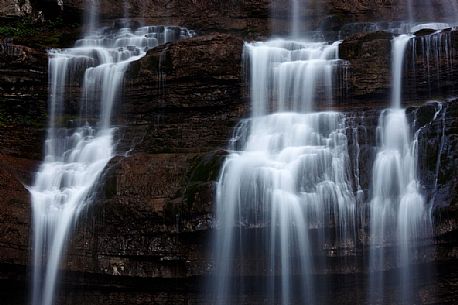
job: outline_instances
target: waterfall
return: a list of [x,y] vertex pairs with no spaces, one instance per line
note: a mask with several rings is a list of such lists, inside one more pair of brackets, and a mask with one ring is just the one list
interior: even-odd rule
[[84,8],[86,13],[84,16],[84,23],[86,26],[86,32],[89,33],[93,33],[98,27],[99,20],[100,0],[87,0],[83,3],[85,3],[85,7]]
[[[418,141],[421,131],[411,131],[408,112],[402,108],[403,80],[406,53],[409,43],[413,44],[412,56],[415,61],[417,40],[425,49],[427,66],[436,63],[439,68],[440,59],[445,53],[447,69],[451,69],[452,61],[450,35],[447,31],[439,32],[450,25],[442,23],[416,25],[401,23],[386,26],[392,33],[403,33],[425,29],[432,29],[438,31],[420,38],[409,34],[396,36],[392,42],[391,106],[380,114],[377,130],[377,151],[372,169],[369,198],[365,199],[359,177],[359,141],[358,128],[342,113],[321,110],[332,104],[346,86],[340,81],[345,73],[345,63],[339,59],[339,42],[332,43],[301,40],[300,1],[291,0],[290,40],[278,39],[244,44],[244,62],[248,68],[251,105],[251,115],[236,127],[229,146],[229,154],[222,167],[216,189],[216,212],[213,248],[212,304],[242,304],[249,288],[259,290],[266,304],[322,304],[317,291],[324,288],[315,282],[316,274],[325,273],[332,267],[322,258],[324,249],[331,249],[337,253],[344,249],[357,250],[358,242],[369,243],[369,304],[391,302],[394,297],[386,298],[387,290],[384,284],[386,271],[395,270],[395,283],[399,283],[399,303],[411,304],[416,302],[412,283],[417,271],[415,263],[421,259],[418,244],[427,244],[432,229],[431,208],[423,195],[417,172]],[[358,216],[365,217],[369,213],[368,235],[356,233],[357,228],[365,228],[366,219],[358,220]],[[440,165],[440,152],[435,174]],[[245,279],[255,279],[246,284]],[[433,120],[441,113],[440,108]]]
[[240,304],[244,289],[243,276],[262,274],[263,278],[255,284],[264,291],[269,304],[314,304],[316,287],[312,278],[313,270],[322,266],[322,262],[316,258],[317,249],[330,240],[330,235],[336,236],[334,246],[355,246],[356,193],[360,190],[354,190],[352,180],[355,176],[350,167],[345,115],[335,112],[314,112],[317,100],[332,101],[339,84],[336,79],[343,63],[338,56],[338,43],[311,42],[277,39],[264,42],[246,43],[243,50],[249,64],[251,103],[252,111],[251,118],[242,121],[236,129],[231,141],[230,152],[222,168],[216,191],[216,231],[213,246],[214,271],[215,277],[211,284],[214,304]]
[[402,74],[406,47],[410,40],[410,36],[402,35],[395,38],[392,43],[392,69],[393,73],[392,82],[392,95],[391,108],[382,112],[377,130],[378,146],[378,151],[373,169],[372,188],[372,199],[370,203],[370,231],[371,237],[370,260],[370,299],[374,300],[375,296],[383,296],[383,275],[382,271],[386,269],[386,248],[394,245],[397,249],[397,258],[400,271],[401,294],[402,302],[411,303],[413,291],[410,285],[412,269],[410,265],[413,261],[412,250],[413,245],[412,241],[426,236],[429,225],[427,211],[417,178],[417,143],[418,131],[412,139],[405,111],[401,107]]
[[392,53],[392,62],[393,60],[392,69],[392,81],[391,79],[392,86],[391,107],[394,109],[399,109],[401,106],[401,100],[402,78],[402,74],[404,62],[405,53],[408,43],[413,36],[407,35],[400,35],[393,40]]
[[[414,86],[416,94],[422,94],[431,97],[433,92],[437,91],[449,94],[454,94],[454,89],[447,86],[448,82],[453,78],[454,68],[454,50],[452,42],[451,31],[440,29],[428,35],[423,35],[412,40],[412,65],[414,68],[415,79],[424,80],[427,84],[426,88]],[[420,68],[417,63],[418,58],[422,59]]]
[[[257,42],[245,45],[244,49],[250,63],[252,108],[252,117],[262,116],[274,111],[283,112],[288,111],[309,112],[314,108],[314,101],[320,94],[325,101],[332,101],[335,94],[334,90],[344,90],[336,85],[336,77],[341,70],[342,61],[338,59],[338,50],[339,42],[331,44],[319,42],[307,42],[276,39],[265,42]],[[304,82],[307,86],[303,86]]]
[[[126,69],[131,62],[139,59],[145,55],[147,50],[161,44],[181,38],[192,36],[192,32],[177,27],[171,28],[160,26],[148,26],[135,29],[124,27],[118,29],[102,29],[90,32],[82,39],[77,41],[75,47],[67,49],[55,49],[49,51],[49,121],[47,137],[45,145],[45,158],[36,175],[34,183],[29,189],[31,194],[33,221],[33,252],[32,305],[53,305],[55,298],[56,287],[58,283],[58,269],[63,260],[65,249],[73,227],[80,213],[90,202],[93,190],[103,170],[115,153],[115,143],[113,137],[115,129],[111,124],[113,106],[119,96]],[[65,90],[77,83],[81,83],[80,115],[67,123],[65,108],[70,93]],[[94,11],[90,10],[90,30],[97,24]]]

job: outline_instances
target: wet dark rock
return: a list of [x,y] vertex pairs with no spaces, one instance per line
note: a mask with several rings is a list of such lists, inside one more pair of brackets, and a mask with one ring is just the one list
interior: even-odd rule
[[[431,34],[426,34],[412,38],[407,47],[403,77],[403,100],[406,105],[415,101],[423,101],[429,98],[445,98],[456,95],[458,86],[458,69],[454,66],[458,59],[458,35],[456,30],[446,30],[439,32],[435,31]],[[369,33],[359,33],[345,39],[340,46],[340,57],[349,62],[349,84],[348,95],[350,99],[355,99],[357,104],[361,99],[369,99],[377,101],[388,101],[391,85],[391,42],[393,35],[387,32],[380,31]],[[439,46],[440,51],[433,54],[433,45]],[[448,46],[449,50],[444,49]]]
[[[457,86],[456,81],[458,74],[455,64],[458,60],[456,51],[458,48],[457,32],[455,30],[451,31],[445,30],[428,35],[418,36],[411,40],[410,44],[406,53],[406,65],[403,77],[404,87],[404,98],[410,100],[442,97],[455,96],[457,92]],[[438,45],[438,52],[433,51],[432,45]],[[445,50],[447,45],[449,49]]]
[[[14,157],[0,153],[0,187],[2,194],[2,198],[0,202],[0,266],[6,265],[17,266],[24,266],[28,264],[29,247],[28,246],[30,221],[30,204],[29,193],[25,186],[30,184],[32,181],[30,173],[36,169],[38,162],[27,159]],[[5,274],[0,271],[0,281],[5,278]],[[0,267],[1,271],[7,268]]]
[[321,31],[339,31],[345,23],[341,15],[330,15],[328,16],[327,16],[320,22],[319,27]]
[[[285,1],[276,3],[273,11],[271,1],[265,0],[231,1],[207,0],[203,1],[187,0],[130,0],[127,5],[127,12],[130,18],[137,18],[151,24],[175,24],[189,27],[203,33],[218,32],[232,33],[246,37],[258,37],[269,34],[271,28],[278,34],[287,33],[289,26],[289,4]],[[345,23],[357,22],[390,21],[399,21],[407,16],[405,1],[342,0],[313,0],[308,2],[299,13],[306,22],[305,27],[309,30],[316,30],[322,27],[336,31]],[[84,0],[64,0],[62,6],[57,6],[57,0],[36,1],[32,0],[29,5],[18,6],[20,10],[16,10],[16,0],[4,0],[0,16],[8,15],[37,17],[38,12],[42,12],[43,18],[52,19],[58,16],[67,20],[82,20],[82,13],[84,9]],[[101,0],[100,5],[100,11],[105,21],[125,17],[124,0]],[[422,3],[418,3],[418,20],[425,19],[429,13]]]
[[127,151],[131,145],[135,145],[136,150],[150,153],[187,152],[207,152],[217,148],[225,147],[232,128],[245,113],[248,105],[242,95],[243,85],[241,67],[242,40],[229,35],[211,35],[192,38],[151,50],[144,58],[130,66],[124,93],[126,102],[120,105],[118,120],[121,125],[130,125],[125,132],[121,146]]
[[378,26],[376,23],[370,22],[361,22],[357,23],[353,23],[345,24],[340,28],[340,33],[339,31],[340,37],[341,39],[345,39],[349,38],[354,35],[358,35],[362,37],[363,33],[373,33],[378,31]]
[[0,154],[12,155],[17,157],[35,160],[41,159],[43,130],[46,126],[47,120],[47,57],[44,53],[28,47],[14,44],[8,41],[1,41],[0,47]]
[[430,29],[422,29],[420,30],[415,32],[414,35],[417,36],[421,36],[430,35],[436,32],[438,30]]
[[117,20],[114,22],[113,29],[118,30],[122,28],[127,28],[136,29],[140,27],[141,25],[142,24],[138,21],[132,20],[124,20],[120,19],[122,20]]
[[349,61],[350,65],[349,95],[355,98],[373,97],[380,98],[387,98],[390,85],[390,80],[391,40],[394,36],[390,33],[381,31],[370,33],[362,33],[354,35],[343,41],[340,46],[339,53],[341,58]]
[[183,196],[184,203],[193,210],[211,214],[214,212],[214,200],[215,184],[219,177],[220,171],[228,152],[223,150],[213,151],[197,159],[194,166],[192,166]]

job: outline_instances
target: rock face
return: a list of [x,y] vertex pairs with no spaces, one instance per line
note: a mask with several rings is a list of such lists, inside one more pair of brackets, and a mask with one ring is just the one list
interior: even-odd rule
[[31,183],[32,174],[42,156],[43,129],[46,125],[47,101],[47,58],[45,54],[34,49],[13,44],[8,41],[2,41],[0,45],[0,93],[1,97],[0,108],[0,188],[2,193],[0,220],[0,270],[6,270],[0,276],[1,280],[8,280],[7,266],[27,266],[29,251],[28,247],[30,220],[30,196],[24,186]]
[[[123,18],[126,14],[132,18],[137,18],[151,24],[173,24],[190,27],[200,32],[225,32],[253,38],[267,35],[272,31],[279,34],[286,34],[289,29],[289,5],[287,1],[278,1],[274,4],[269,0],[232,0],[228,1],[214,0],[133,0],[128,1],[120,0],[100,0],[100,12],[104,19]],[[408,15],[407,9],[408,5],[408,0],[346,0],[308,0],[302,5],[299,14],[304,21],[304,27],[310,30],[320,29],[326,31],[337,31],[344,23],[381,21],[385,22],[405,20]],[[52,19],[56,16],[61,16],[68,20],[82,18],[82,13],[85,7],[85,0],[28,0],[24,1],[14,0],[3,0],[1,7],[0,16],[23,16]],[[415,14],[416,20],[427,20],[430,16],[430,12],[426,4],[431,1],[419,1],[415,6]],[[438,18],[447,13],[447,9],[438,10]],[[435,0],[431,2],[438,8],[440,0]]]
[[[106,174],[105,184],[101,189],[101,199],[96,202],[81,230],[70,256],[69,268],[78,271],[113,274],[116,265],[119,274],[152,278],[178,278],[192,276],[195,272],[201,276],[206,249],[202,238],[206,237],[212,210],[212,185],[218,173],[220,161],[224,156],[223,152],[208,153],[225,146],[232,127],[244,113],[245,104],[241,94],[241,55],[242,41],[227,35],[214,35],[194,38],[153,50],[145,57],[131,67],[125,91],[125,100],[131,101],[121,105],[119,120],[126,123],[120,131],[120,150],[133,149],[130,156],[115,158]],[[97,253],[97,259],[92,259],[93,253]],[[87,245],[87,239],[95,242]]]
[[26,0],[27,1],[9,0],[4,0],[0,1],[0,14],[3,16],[24,16],[28,15],[32,13],[32,5],[30,1]]
[[122,104],[119,113],[121,122],[128,123],[135,129],[135,134],[141,134],[143,138],[137,148],[147,152],[206,152],[219,147],[225,147],[227,138],[230,132],[229,128],[237,122],[244,112],[245,104],[241,94],[242,90],[242,76],[241,65],[242,43],[240,39],[225,35],[211,35],[189,39],[176,44],[157,49],[151,52],[143,59],[130,67],[131,79],[126,82],[125,98],[136,102]]
[[[207,254],[213,219],[214,186],[234,125],[249,113],[242,62],[243,37],[260,37],[268,33],[271,23],[269,1],[159,1],[129,1],[128,13],[136,17],[143,17],[147,23],[173,23],[199,30],[200,36],[150,50],[146,56],[129,67],[122,100],[117,106],[115,118],[119,156],[111,161],[103,176],[94,201],[78,223],[64,265],[63,290],[58,304],[208,304],[201,289],[212,265]],[[29,248],[30,208],[29,196],[25,186],[30,184],[41,159],[47,116],[47,56],[42,45],[25,46],[28,41],[15,39],[0,43],[0,216],[0,296],[6,305],[27,303],[26,284]],[[435,250],[431,247],[430,256],[417,260],[426,271],[435,261],[434,277],[419,276],[416,285],[422,304],[455,304],[457,299],[455,286],[458,280],[456,241],[457,232],[458,176],[458,100],[443,101],[456,90],[457,46],[451,54],[442,53],[425,74],[424,38],[418,36],[415,40],[416,56],[406,61],[414,63],[406,69],[404,80],[408,87],[405,98],[410,120],[416,122],[415,129],[423,127],[419,142],[420,157],[419,166],[425,191],[436,206]],[[346,112],[351,155],[360,147],[360,162],[351,164],[360,168],[362,185],[367,197],[376,143],[375,131],[380,111],[389,104],[391,34],[384,32],[349,34],[340,47],[341,57],[349,62],[349,89],[347,99],[336,104],[335,109]],[[368,254],[363,250],[337,257],[337,249],[328,249],[321,254],[331,267],[317,275],[314,280],[333,283],[319,298],[329,298],[340,304],[364,303],[367,278],[362,272]],[[328,0],[309,4],[316,9],[304,13],[314,26],[333,32],[349,21],[369,21],[389,15],[400,2],[359,0],[341,1]],[[111,18],[123,15],[122,1],[102,1],[102,14]],[[238,304],[263,304],[262,293],[251,286],[247,298]],[[82,10],[83,1],[64,0],[63,12],[74,14]],[[286,7],[280,7],[273,23],[280,32],[285,31]],[[32,6],[44,10],[44,16],[55,5],[54,1],[31,1]],[[443,110],[435,117],[438,105],[423,103],[432,96],[442,100]],[[451,45],[458,46],[456,31],[449,31],[447,38]],[[399,285],[392,283],[389,289],[395,296],[399,291]],[[365,226],[360,239],[360,250],[365,248]],[[439,66],[443,78],[430,82],[437,74]],[[57,39],[52,44],[65,46],[65,40]],[[247,279],[255,282],[261,273]],[[398,15],[395,19],[406,13],[399,8]],[[323,18],[322,11],[331,12]],[[358,144],[353,140],[358,132]],[[426,88],[427,83],[438,84]],[[394,271],[387,270],[387,278]]]
[[341,58],[347,60],[351,63],[349,72],[350,76],[349,85],[350,96],[357,97],[381,97],[386,100],[390,88],[391,72],[390,66],[391,64],[391,44],[392,34],[385,32],[374,32],[372,33],[363,33],[354,35],[343,41],[340,47],[339,52]]
[[[458,60],[457,30],[447,30],[436,34],[421,35],[421,33],[410,41],[406,51],[403,79],[403,100],[411,102],[417,100],[421,101],[436,96],[455,96],[457,91],[455,80],[458,75],[455,64]],[[360,33],[349,37],[342,42],[339,50],[341,58],[350,61],[349,96],[357,100],[367,99],[387,101],[391,79],[391,41],[393,34],[386,32],[380,31],[369,33]]]

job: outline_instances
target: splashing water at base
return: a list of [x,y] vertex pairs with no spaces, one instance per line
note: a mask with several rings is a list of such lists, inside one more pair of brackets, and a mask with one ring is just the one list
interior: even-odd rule
[[[322,230],[331,223],[335,224],[341,243],[354,239],[355,200],[354,193],[351,188],[348,150],[345,132],[345,117],[339,113],[326,112],[313,114],[279,113],[255,118],[243,123],[237,133],[238,137],[248,139],[242,144],[244,151],[233,152],[224,164],[217,190],[217,219],[220,229],[217,234],[215,247],[216,251],[217,295],[220,299],[218,304],[229,304],[228,298],[232,288],[227,279],[233,270],[234,255],[245,250],[238,248],[257,241],[240,239],[234,228],[248,228],[265,227],[267,232],[266,242],[261,245],[270,279],[265,284],[271,294],[271,300],[280,299],[282,304],[290,304],[293,287],[293,278],[299,277],[303,295],[302,300],[308,304],[313,304],[313,293],[314,287],[310,277],[313,268],[312,251],[309,230],[314,229]],[[325,237],[323,231],[319,243],[323,245]],[[280,277],[280,286],[275,283],[275,277]],[[264,258],[258,258],[261,265]]]

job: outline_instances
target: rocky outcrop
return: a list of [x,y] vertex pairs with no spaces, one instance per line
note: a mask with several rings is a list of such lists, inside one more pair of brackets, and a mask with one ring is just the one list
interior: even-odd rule
[[[207,152],[218,147],[225,147],[227,138],[230,132],[230,126],[234,125],[244,113],[246,105],[242,96],[242,79],[241,65],[242,43],[240,39],[225,35],[212,35],[189,39],[175,44],[154,50],[139,62],[133,64],[130,69],[131,78],[126,83],[125,95],[127,100],[136,102],[122,104],[119,112],[121,121],[129,124],[136,134],[142,136],[141,143],[136,146],[137,150],[149,152]],[[132,136],[126,137],[132,141]]]
[[389,93],[391,76],[390,72],[391,58],[391,44],[392,34],[385,32],[367,33],[357,34],[347,39],[340,45],[339,54],[341,58],[350,62],[349,75],[349,95],[353,97],[374,97],[378,96],[386,99]]
[[[456,67],[458,60],[458,35],[456,30],[449,29],[440,32],[418,33],[408,44],[405,57],[405,64],[403,74],[403,101],[407,104],[431,98],[455,96],[458,88],[456,81],[458,74]],[[391,83],[391,41],[394,35],[387,32],[379,31],[378,32],[362,33],[356,34],[345,39],[340,46],[340,57],[349,62],[348,97],[358,102],[365,99],[380,101],[385,103],[389,98]]]
[[43,53],[31,48],[13,44],[7,41],[3,41],[0,45],[0,93],[2,100],[0,104],[0,153],[7,155],[36,160],[41,159],[41,144],[43,137],[42,129],[46,127],[47,109],[47,86],[45,85],[47,81],[47,56]]
[[30,1],[28,0],[23,1],[15,0],[3,0],[1,1],[0,2],[0,15],[3,16],[26,16],[32,14],[32,5]]
[[0,202],[0,282],[6,286],[0,293],[1,298],[8,304],[17,304],[24,303],[26,298],[10,292],[23,289],[26,278],[26,272],[29,261],[29,248],[31,217],[30,195],[26,187],[32,183],[33,174],[42,158],[43,141],[47,118],[47,55],[39,50],[15,44],[7,40],[0,43],[0,188],[2,195]]
[[452,215],[455,208],[458,204],[458,198],[455,190],[458,189],[458,155],[456,150],[458,143],[457,133],[458,129],[458,120],[457,115],[458,108],[456,98],[440,104],[429,103],[423,107],[414,111],[411,115],[415,115],[415,130],[421,128],[418,145],[419,153],[419,157],[418,164],[421,175],[421,181],[429,198],[436,208],[447,210],[451,207]]
[[[174,0],[170,1],[162,0],[100,0],[100,12],[104,21],[125,17],[136,18],[151,24],[173,24],[190,27],[202,33],[219,32],[231,33],[250,38],[256,38],[267,35],[272,31],[278,34],[287,34],[290,26],[289,19],[289,3],[285,1],[274,2],[267,0],[233,0],[229,1],[213,0]],[[347,1],[335,0],[314,0],[305,2],[300,7],[299,14],[304,21],[304,28],[311,30],[319,29],[328,32],[334,32],[340,30],[344,24],[365,22],[370,23],[375,21],[384,23],[393,21],[406,20],[409,14],[407,10],[408,4],[407,0],[386,1],[382,0],[351,0]],[[27,16],[37,19],[53,19],[59,16],[69,21],[76,21],[81,20],[85,6],[85,0],[47,0],[43,1],[31,0],[24,1],[12,0],[5,0],[2,5],[3,11],[0,11],[0,16]],[[414,17],[418,20],[426,20],[431,17],[428,5],[429,1],[419,1],[415,6]],[[449,12],[446,8],[438,10],[439,14],[436,19]],[[435,0],[432,4],[440,8],[440,0]]]
[[[28,244],[30,225],[30,196],[26,188],[32,181],[32,176],[42,158],[42,152],[44,133],[47,117],[47,59],[46,54],[31,48],[13,44],[8,41],[2,41],[0,45],[0,162],[0,187],[2,195],[0,202],[0,249],[0,269],[7,270],[11,265],[14,275],[17,266],[21,270],[20,273],[24,275],[25,267],[28,263],[29,248]],[[7,273],[1,273],[0,278],[7,281],[9,277]]]
[[415,38],[410,42],[406,56],[406,73],[404,73],[404,79],[405,91],[404,98],[410,99],[440,96],[456,96],[458,87],[455,81],[458,76],[456,65],[458,61],[458,31],[455,29],[447,29],[440,32],[436,32],[428,34],[417,33]]

